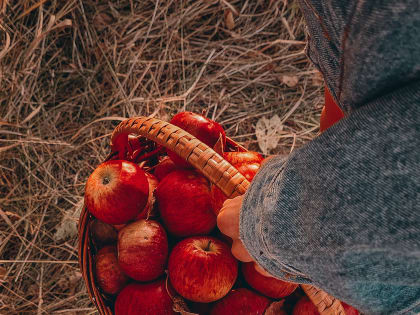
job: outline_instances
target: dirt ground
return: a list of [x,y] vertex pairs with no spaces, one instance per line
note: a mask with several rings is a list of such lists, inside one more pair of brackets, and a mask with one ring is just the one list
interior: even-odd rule
[[269,154],[287,154],[317,136],[320,112],[323,104],[323,81],[305,56],[305,26],[295,1],[257,0],[209,0],[203,1],[169,0],[138,1],[132,0],[97,1],[91,0],[0,0],[0,314],[93,314],[96,310],[87,295],[77,262],[77,222],[87,177],[109,153],[109,136],[115,126],[127,117],[149,115],[167,120],[176,112],[186,110],[202,113],[222,124],[228,136],[250,149]]

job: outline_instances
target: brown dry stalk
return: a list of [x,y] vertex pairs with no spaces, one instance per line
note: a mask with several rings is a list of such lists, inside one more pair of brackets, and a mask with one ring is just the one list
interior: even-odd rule
[[[85,180],[97,165],[109,154],[109,135],[120,121],[129,117],[147,115],[167,120],[179,110],[205,112],[224,126],[228,135],[251,150],[259,150],[255,135],[255,125],[260,118],[278,115],[284,126],[278,135],[279,145],[269,154],[286,154],[317,136],[319,115],[322,105],[322,88],[303,52],[305,42],[304,23],[295,1],[262,1],[218,0],[211,1],[173,0],[146,1],[46,0],[1,0],[0,5],[0,271],[0,314],[94,314],[94,309],[79,275],[76,232],[77,212],[83,198]],[[296,86],[288,86],[281,81],[284,76],[298,77]],[[226,25],[225,10],[230,10],[234,24]],[[58,226],[67,231],[62,238],[56,235]]]

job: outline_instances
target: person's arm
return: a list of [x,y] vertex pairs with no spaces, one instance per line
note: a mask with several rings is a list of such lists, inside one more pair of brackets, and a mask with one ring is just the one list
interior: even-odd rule
[[287,160],[273,159],[264,165],[253,181],[244,199],[240,214],[239,228],[240,238],[251,258],[272,275],[286,280],[313,284],[369,314],[384,314],[415,313],[420,311],[420,164],[419,160],[420,134],[420,10],[418,1],[318,1],[300,0],[310,34],[308,55],[322,73],[334,98],[347,116],[307,145],[293,152]]
[[286,161],[275,157],[265,164],[254,179],[244,199],[240,215],[240,238],[253,259],[273,276],[286,280],[313,284],[367,313],[388,314],[411,308],[420,302],[420,170],[419,160],[420,134],[420,83],[383,97],[346,117],[307,145],[293,152]]

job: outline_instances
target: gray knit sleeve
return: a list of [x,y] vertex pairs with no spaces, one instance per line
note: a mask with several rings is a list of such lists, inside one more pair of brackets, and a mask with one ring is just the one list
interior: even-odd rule
[[305,146],[296,150],[285,160],[275,158],[266,163],[254,179],[245,197],[241,211],[240,224],[240,237],[252,257],[270,273],[282,279],[303,283],[312,283],[367,314],[399,314],[420,312],[420,165],[419,159],[420,135],[420,82],[415,83],[379,98],[357,110]]
[[420,4],[419,0],[357,1],[331,0],[299,0],[309,32],[307,55],[323,74],[329,89],[346,117],[311,142],[292,153],[287,160],[274,159],[265,164],[254,179],[244,199],[240,220],[240,237],[248,251],[257,262],[275,276],[286,280],[316,285],[367,314],[420,314],[420,62]]

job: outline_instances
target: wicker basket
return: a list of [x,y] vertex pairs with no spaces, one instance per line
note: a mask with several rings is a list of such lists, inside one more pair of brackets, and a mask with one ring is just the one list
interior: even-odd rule
[[[231,198],[244,194],[249,185],[248,181],[231,165],[212,149],[184,130],[167,122],[147,117],[138,117],[121,122],[115,129],[111,138],[111,144],[116,137],[122,134],[134,134],[139,135],[173,151],[186,160],[198,170],[209,180]],[[84,206],[80,216],[78,229],[79,241],[79,264],[90,297],[101,315],[112,315],[112,300],[102,294],[96,286],[93,271],[93,258],[95,249],[90,236],[89,230],[90,222],[94,219]],[[321,290],[309,285],[300,285],[322,315],[333,314],[346,315],[340,301]],[[228,138],[226,147],[232,151],[246,151],[245,149]]]

